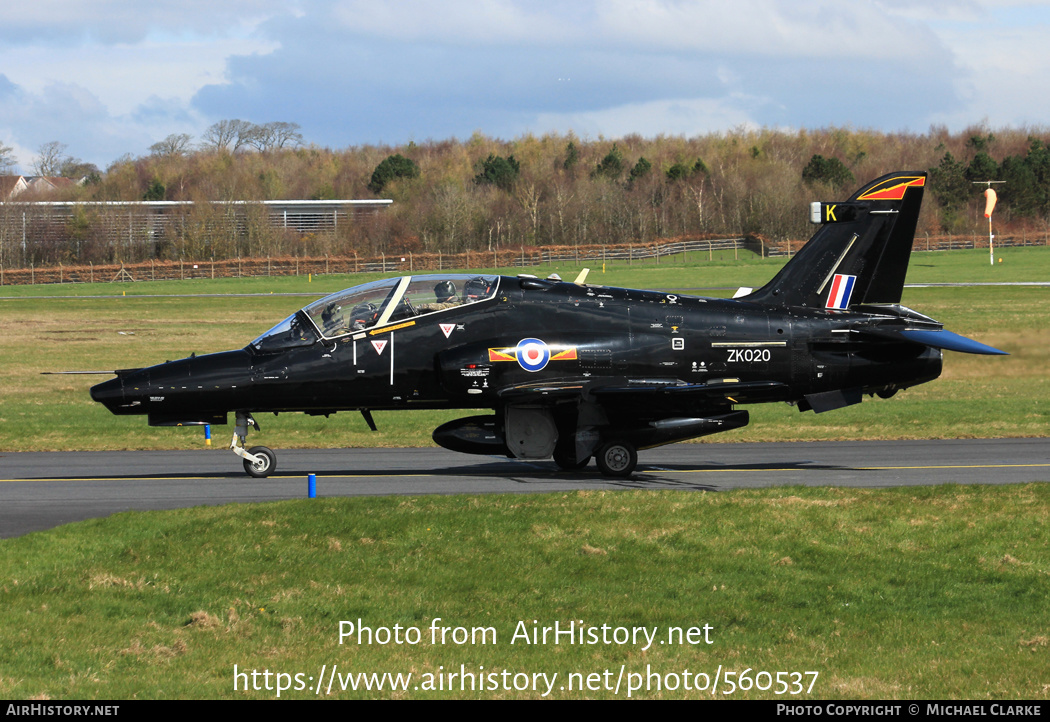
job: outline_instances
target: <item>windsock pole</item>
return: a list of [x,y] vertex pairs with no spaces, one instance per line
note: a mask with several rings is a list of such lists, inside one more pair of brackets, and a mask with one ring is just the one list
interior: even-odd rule
[[998,184],[1006,182],[1002,181],[988,180],[990,181],[974,181],[973,184],[978,185],[986,185],[986,189],[984,192],[986,199],[985,216],[988,220],[989,236],[989,244],[990,264],[994,266],[994,251],[993,246],[994,240],[994,236],[992,232],[992,213],[997,199],[995,191],[990,187],[994,184]]
[[989,243],[990,263],[994,267],[994,251],[993,247],[994,237],[992,230],[992,214],[997,198],[995,191],[989,186],[984,193],[986,200],[985,216],[988,220]]

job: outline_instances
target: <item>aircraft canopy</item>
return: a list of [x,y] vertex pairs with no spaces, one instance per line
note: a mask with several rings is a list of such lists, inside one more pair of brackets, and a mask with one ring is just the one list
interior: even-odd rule
[[495,297],[499,283],[499,276],[470,274],[436,274],[385,279],[353,287],[327,296],[303,308],[253,341],[251,345],[261,352],[314,343],[320,337],[332,339],[378,326],[396,323],[419,316],[455,309],[467,304],[485,301]]

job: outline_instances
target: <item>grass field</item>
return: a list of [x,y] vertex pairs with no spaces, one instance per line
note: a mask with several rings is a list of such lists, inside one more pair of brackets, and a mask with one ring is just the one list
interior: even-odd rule
[[[1034,485],[882,489],[792,488],[716,493],[625,491],[562,494],[325,499],[120,514],[0,542],[0,699],[275,698],[278,672],[288,675],[282,697],[309,698],[322,672],[414,674],[407,690],[343,691],[337,678],[331,696],[338,698],[540,698],[554,673],[552,698],[626,698],[628,683],[650,683],[631,695],[639,698],[899,699],[1045,699],[1050,691],[1050,546],[1050,486]],[[148,428],[142,419],[118,419],[89,401],[85,377],[39,376],[40,369],[115,368],[241,346],[308,300],[276,296],[144,298],[145,294],[327,292],[363,280],[344,277],[1,289],[0,318],[0,449],[200,447],[200,431]],[[1013,287],[907,289],[904,302],[956,330],[1012,352],[1004,359],[947,354],[943,378],[895,396],[816,417],[779,405],[752,406],[753,426],[715,439],[920,438],[935,436],[1046,436],[1050,289]],[[447,414],[377,414],[381,433],[369,434],[358,417],[265,419],[251,441],[276,446],[427,445],[431,429]],[[711,264],[611,267],[601,280],[611,285],[670,288],[757,286],[774,273],[776,263],[725,260]],[[909,282],[1044,280],[1050,278],[1050,251],[1017,248],[992,270],[980,252],[916,255]],[[577,624],[654,630],[662,642],[670,629],[710,626],[711,644],[510,644],[520,622],[528,632],[538,626]],[[367,626],[421,630],[420,644],[339,643],[339,622],[360,620]],[[497,644],[432,644],[430,625],[493,629]],[[462,691],[450,672],[482,673],[496,673],[498,689]],[[718,693],[683,689],[686,669],[693,687],[721,675]],[[235,686],[234,668],[261,673]],[[788,693],[777,695],[776,673],[787,673]],[[729,694],[725,675],[751,688]],[[40,298],[49,295],[109,295],[105,298]],[[623,669],[620,692],[607,690]]]
[[[953,487],[874,490],[822,488],[707,493],[623,491],[561,494],[331,499],[123,514],[0,542],[0,698],[275,698],[275,684],[234,691],[234,668],[291,674],[283,698],[312,698],[324,664],[340,673],[413,673],[407,691],[333,689],[335,698],[539,698],[547,687],[522,689],[423,689],[427,676],[455,671],[558,675],[552,698],[622,698],[651,671],[678,689],[634,689],[639,698],[896,699],[1046,699],[1050,631],[1046,608],[1050,588],[1050,491],[1045,483],[1007,487]],[[579,644],[511,642],[518,630],[555,624],[656,629],[655,642]],[[338,642],[341,619],[373,628],[417,628],[419,644]],[[755,681],[762,672],[802,673],[803,692],[775,694],[778,687],[731,692],[725,673]],[[430,625],[492,629],[486,643],[431,643]],[[715,676],[720,665],[723,677],[719,692],[684,690],[683,674]],[[613,683],[624,666],[621,690],[568,688],[571,673]],[[665,644],[669,629],[709,626],[709,633],[686,643]]]
[[[89,399],[88,388],[106,376],[41,376],[40,371],[113,369],[152,364],[187,355],[239,348],[311,299],[281,293],[323,294],[374,278],[341,276],[319,278],[294,277],[4,288],[0,303],[0,450],[24,450],[194,448],[202,443],[201,429],[149,428],[140,417],[116,417]],[[1011,352],[1010,358],[992,358],[946,353],[942,378],[885,400],[877,400],[823,415],[801,414],[783,405],[752,406],[752,426],[713,438],[723,441],[1043,436],[1050,418],[1050,380],[1046,372],[1050,355],[1050,288],[1034,287],[907,288],[904,303],[945,323],[951,329]],[[328,418],[291,415],[260,420],[262,433],[252,433],[251,441],[276,448],[346,446],[429,446],[432,429],[463,412],[377,412],[378,433],[370,433],[356,413]],[[730,257],[713,263],[696,262],[687,266],[624,264],[592,271],[589,281],[611,285],[674,289],[756,287],[773,274],[780,262],[758,259],[735,261]],[[992,268],[981,254],[967,251],[915,254],[908,282],[1050,279],[1050,249],[1032,248],[1003,251],[1004,264]],[[556,269],[565,278],[575,277],[578,268],[530,269],[542,274]],[[263,293],[248,298],[187,294]],[[217,426],[214,434],[226,436],[227,430]],[[704,295],[731,295],[730,289]]]

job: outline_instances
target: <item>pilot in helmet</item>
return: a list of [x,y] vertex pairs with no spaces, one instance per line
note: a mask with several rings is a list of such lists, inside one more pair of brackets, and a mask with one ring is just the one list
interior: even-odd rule
[[454,302],[457,290],[455,284],[449,280],[444,280],[437,283],[434,288],[436,299],[438,303],[449,303]]
[[466,282],[464,290],[464,301],[471,302],[482,300],[488,296],[490,291],[491,285],[485,278],[479,276],[471,279]]
[[341,307],[338,302],[332,302],[323,309],[321,316],[322,320],[323,330],[327,333],[338,329],[342,321]]

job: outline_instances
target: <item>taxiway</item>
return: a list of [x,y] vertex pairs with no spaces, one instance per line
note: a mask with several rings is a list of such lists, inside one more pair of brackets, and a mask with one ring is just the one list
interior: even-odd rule
[[525,462],[496,457],[472,457],[438,448],[278,450],[278,472],[265,480],[245,476],[238,459],[222,448],[182,451],[68,452],[0,453],[0,538],[11,537],[68,523],[130,510],[169,509],[202,505],[272,501],[306,497],[308,473],[316,473],[318,496],[513,493],[568,491],[587,489],[626,489],[717,491],[787,485],[828,485],[866,487],[947,484],[1000,484],[1050,481],[1050,442],[1046,439],[981,439],[965,440],[678,444],[641,452],[638,470],[627,479],[605,479],[592,466],[584,472],[562,472],[551,462]]

